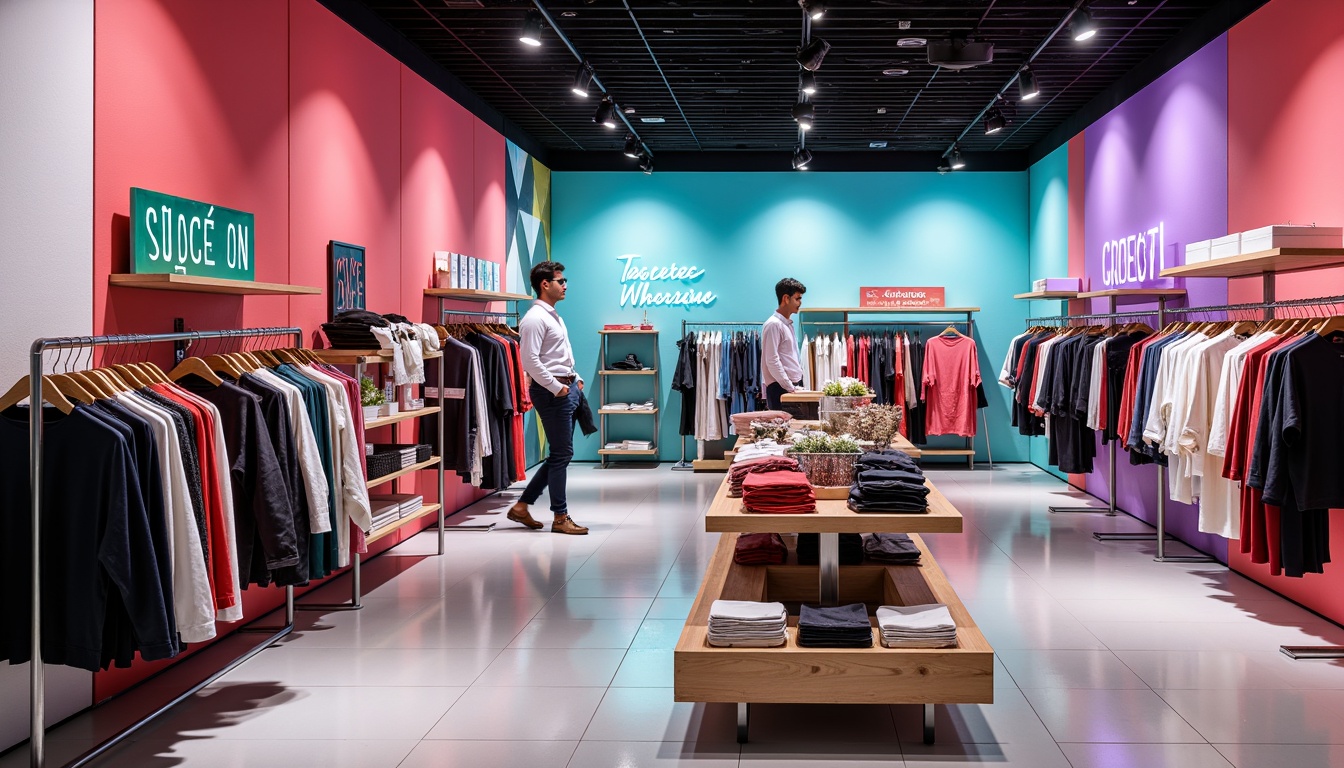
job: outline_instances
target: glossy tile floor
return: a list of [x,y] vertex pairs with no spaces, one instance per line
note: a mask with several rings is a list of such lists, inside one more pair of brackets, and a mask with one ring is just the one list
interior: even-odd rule
[[[453,533],[445,557],[434,557],[434,533],[424,534],[365,566],[366,607],[360,612],[300,613],[298,631],[206,689],[98,764],[124,766],[522,767],[751,766],[1030,766],[1034,768],[1344,766],[1344,668],[1337,662],[1291,661],[1277,651],[1279,644],[1344,643],[1344,631],[1219,566],[1154,563],[1152,544],[1095,542],[1095,530],[1145,530],[1133,518],[1047,514],[1071,494],[1064,484],[1034,467],[1019,465],[929,472],[966,519],[964,533],[928,536],[931,548],[997,652],[994,705],[937,707],[937,745],[920,743],[920,710],[914,706],[759,705],[752,708],[751,744],[737,745],[732,706],[673,703],[672,650],[718,535],[703,533],[701,517],[722,476],[580,465],[571,471],[571,509],[593,534],[577,538],[527,531],[501,520],[515,493],[489,499],[456,518],[501,518],[494,533]],[[118,727],[139,698],[173,683],[162,679],[51,734],[53,760],[82,752],[92,739]],[[350,587],[343,579],[307,600],[341,600]],[[0,766],[27,765],[25,754],[15,751]]]

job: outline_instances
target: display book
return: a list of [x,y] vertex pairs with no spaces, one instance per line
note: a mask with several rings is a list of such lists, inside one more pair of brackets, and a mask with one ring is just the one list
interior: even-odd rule
[[[600,355],[598,415],[601,447],[598,452],[602,467],[607,467],[612,456],[657,457],[657,438],[661,421],[657,400],[660,388],[658,333],[647,321],[639,324],[607,324],[600,332]],[[635,433],[636,437],[615,439],[612,434],[629,435],[633,419],[623,419],[620,427],[614,428],[609,419],[624,416],[651,416],[651,429]],[[610,401],[613,392],[620,392],[623,398],[634,402]]]

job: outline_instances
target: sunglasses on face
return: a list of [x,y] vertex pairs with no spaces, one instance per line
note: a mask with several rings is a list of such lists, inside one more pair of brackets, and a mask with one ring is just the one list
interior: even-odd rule
[[567,285],[567,278],[561,278],[559,279],[555,279],[548,281],[561,285]]

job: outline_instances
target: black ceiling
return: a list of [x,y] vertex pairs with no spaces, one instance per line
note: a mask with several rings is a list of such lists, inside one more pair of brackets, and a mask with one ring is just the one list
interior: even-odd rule
[[[798,68],[794,58],[802,31],[803,15],[795,0],[546,0],[543,4],[619,104],[636,111],[628,117],[656,156],[722,150],[786,157],[797,142],[797,127],[789,113],[797,97]],[[855,151],[844,165],[852,167],[896,152],[940,154],[960,135],[1073,7],[1069,0],[982,0],[962,2],[878,1],[834,2],[812,33],[833,45],[818,76],[816,127],[808,133],[807,145],[821,155]],[[598,98],[582,99],[569,92],[578,61],[548,25],[540,49],[521,45],[517,37],[530,3],[517,0],[357,0],[555,158],[602,157],[606,163],[619,162],[624,133],[593,124]],[[959,144],[968,153],[996,153],[1021,158],[1050,141],[1093,102],[1118,101],[1117,86],[1128,82],[1130,89],[1150,80],[1260,4],[1243,0],[1094,0],[1089,5],[1100,31],[1087,43],[1076,43],[1065,30],[1031,64],[1042,89],[1039,99],[1018,104],[1016,87],[1007,90],[1008,128],[991,137],[975,124]],[[994,44],[994,62],[954,72],[927,64],[925,48],[898,48],[899,37],[937,38],[966,33]],[[868,148],[873,141],[887,141],[885,152]],[[883,69],[907,69],[907,75],[887,76]],[[639,122],[648,117],[664,117],[662,125]]]

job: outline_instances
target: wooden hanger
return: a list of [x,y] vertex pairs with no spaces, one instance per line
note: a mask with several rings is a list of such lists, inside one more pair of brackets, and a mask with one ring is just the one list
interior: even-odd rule
[[[43,376],[43,400],[52,405],[65,414],[71,413],[75,406],[61,391],[58,385],[53,381],[51,376]],[[29,377],[22,377],[11,388],[0,397],[0,412],[20,403],[30,395]]]
[[118,364],[110,367],[120,375],[123,380],[137,388],[148,386],[148,382],[145,376],[138,370],[127,364]]
[[109,399],[115,396],[111,391],[104,383],[89,375],[87,371],[64,373],[65,378],[72,380],[81,385],[84,390],[89,393],[96,399]]
[[965,338],[965,334],[961,332],[953,325],[949,325],[939,333],[939,336],[942,336],[950,332],[957,336]]
[[171,380],[178,381],[187,376],[193,374],[198,376],[215,386],[221,385],[223,381],[200,357],[187,357],[168,374]]
[[64,374],[53,374],[45,377],[44,381],[49,382],[62,394],[68,398],[74,398],[82,402],[91,404],[98,398],[77,381]]
[[1344,316],[1332,316],[1327,318],[1315,328],[1315,332],[1321,336],[1326,336],[1331,334],[1344,332]]
[[227,374],[236,379],[240,378],[244,372],[230,359],[221,355],[212,355],[202,358],[206,365],[216,372],[222,372]]

